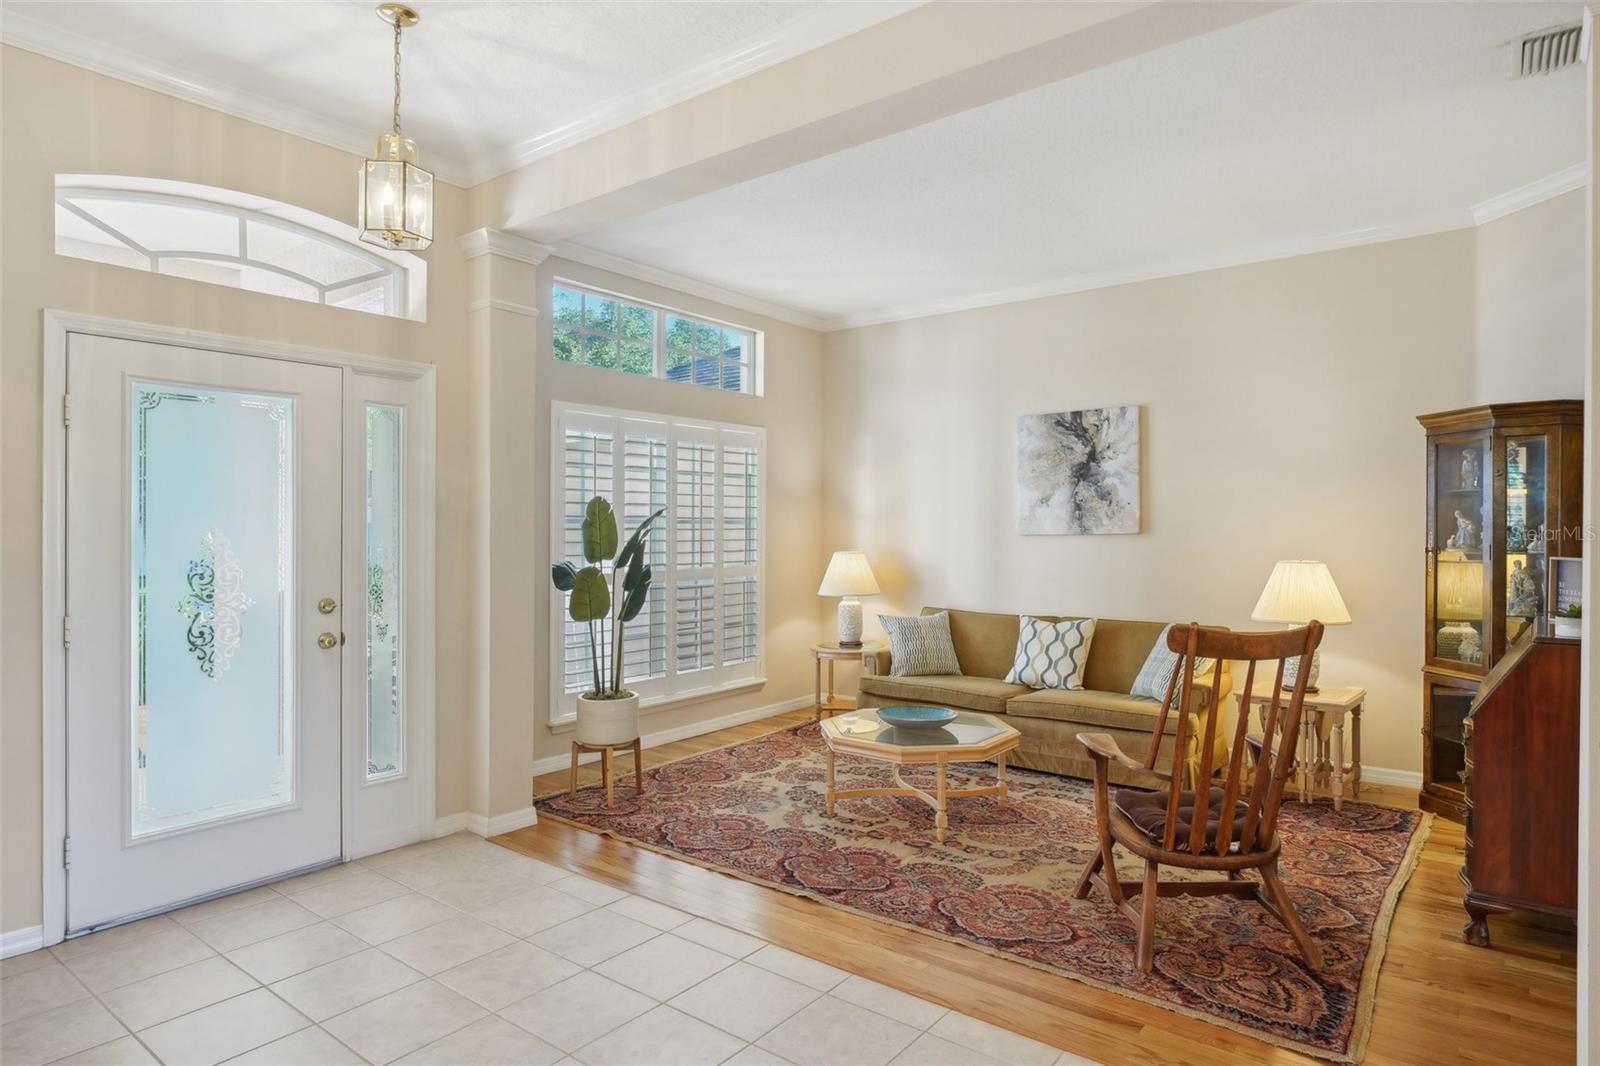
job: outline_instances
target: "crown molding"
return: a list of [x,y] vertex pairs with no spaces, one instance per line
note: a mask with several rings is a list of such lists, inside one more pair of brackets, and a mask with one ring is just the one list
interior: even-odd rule
[[1474,225],[1481,225],[1583,187],[1588,183],[1587,165],[1582,162],[1500,194],[1471,205],[1470,211]]
[[464,309],[469,314],[479,311],[489,309],[500,310],[530,318],[538,318],[540,313],[538,308],[532,305],[490,297],[469,302]]
[[465,257],[470,260],[488,254],[521,262],[538,267],[555,251],[551,247],[501,230],[486,228],[481,228],[462,235],[457,239]]
[[648,283],[654,284],[806,328],[819,331],[829,328],[826,317],[722,287],[713,283],[679,274],[568,242],[555,244],[554,254],[560,258]]
[[[707,57],[642,88],[616,98],[584,116],[475,160],[436,155],[427,162],[438,180],[467,188],[819,47],[921,6],[926,0],[891,0],[880,3],[830,3],[728,50]],[[58,27],[7,7],[0,18],[0,42],[362,157],[371,151],[375,136],[371,129],[302,114],[289,115],[283,108],[246,91],[194,81],[121,47]]]
[[1464,213],[1444,212],[1409,225],[1367,228],[1328,235],[1255,244],[1208,255],[1165,260],[1122,270],[1072,275],[950,299],[899,305],[879,310],[826,318],[822,328],[828,332],[896,322],[1033,300],[1309,255],[1469,228],[1474,224]]
[[645,87],[615,99],[576,120],[524,140],[485,159],[473,173],[472,184],[488,180],[702,94],[922,6],[928,0],[899,0],[874,3],[829,3],[759,36],[673,73]]
[[[375,140],[372,130],[304,115],[288,116],[282,108],[237,90],[199,83],[174,74],[159,65],[115,45],[74,33],[8,8],[0,15],[0,42],[109,77],[364,158],[372,151]],[[447,159],[433,159],[428,162],[437,180],[464,187],[468,172]]]
[[870,326],[1001,305],[1302,256],[1475,227],[1538,204],[1587,185],[1587,166],[1580,163],[1473,205],[1465,212],[1441,211],[1406,225],[1368,228],[1327,235],[1251,245],[1209,255],[1160,261],[1124,270],[1073,275],[951,299],[900,305],[877,310],[836,316],[822,316],[820,328],[827,332]]

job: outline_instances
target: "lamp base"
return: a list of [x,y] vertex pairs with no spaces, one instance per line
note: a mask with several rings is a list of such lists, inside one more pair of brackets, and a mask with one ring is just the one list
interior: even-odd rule
[[863,629],[861,604],[858,598],[853,596],[846,596],[841,599],[837,612],[838,644],[845,648],[856,648],[861,646]]
[[[1285,660],[1284,666],[1284,678],[1283,682],[1285,689],[1292,689],[1296,683],[1299,669],[1303,656],[1298,656]],[[1318,692],[1317,683],[1320,667],[1320,647],[1313,652],[1310,664],[1308,669],[1306,691],[1311,694]]]

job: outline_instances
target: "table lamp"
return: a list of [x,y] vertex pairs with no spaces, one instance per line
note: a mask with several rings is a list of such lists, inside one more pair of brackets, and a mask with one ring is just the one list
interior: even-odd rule
[[820,585],[818,596],[841,596],[837,616],[838,642],[843,647],[860,647],[862,643],[862,610],[858,596],[879,594],[880,589],[863,552],[851,550],[834,552]]
[[[1326,564],[1320,561],[1304,560],[1282,560],[1277,562],[1252,612],[1252,620],[1300,625],[1316,620],[1327,626],[1350,624],[1352,620]],[[1320,664],[1320,647],[1313,655],[1307,678],[1307,691],[1315,692]],[[1291,687],[1296,682],[1300,657],[1285,662],[1284,684]]]

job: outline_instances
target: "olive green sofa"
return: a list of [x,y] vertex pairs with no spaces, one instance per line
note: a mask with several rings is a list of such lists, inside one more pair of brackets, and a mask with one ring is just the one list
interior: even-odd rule
[[[1020,616],[928,607],[923,614],[949,610],[951,635],[962,674],[903,677],[892,676],[889,649],[864,656],[857,700],[860,707],[903,705],[945,706],[1000,715],[1022,734],[1019,749],[1008,758],[1010,764],[1076,777],[1093,777],[1093,763],[1075,739],[1079,732],[1109,733],[1123,750],[1135,758],[1145,758],[1161,707],[1160,701],[1128,694],[1144,662],[1167,623],[1097,619],[1085,672],[1084,690],[1037,690],[1004,681],[1012,666],[1020,628]],[[1196,678],[1194,704],[1208,715],[1214,707],[1224,706],[1232,679],[1224,667],[1219,692],[1212,692],[1212,677]],[[1168,716],[1156,765],[1170,768],[1178,715]],[[1187,739],[1186,764],[1197,774],[1204,716]],[[1213,765],[1221,765],[1226,757],[1227,714],[1219,723]],[[1126,784],[1150,784],[1113,764],[1111,781]],[[1082,616],[1040,616],[1053,622]]]

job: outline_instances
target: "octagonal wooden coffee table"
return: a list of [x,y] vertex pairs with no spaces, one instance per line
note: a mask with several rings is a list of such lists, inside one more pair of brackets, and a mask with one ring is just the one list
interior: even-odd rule
[[[820,726],[827,749],[826,782],[826,812],[831,816],[837,799],[892,795],[917,795],[935,810],[935,841],[944,842],[948,824],[949,799],[995,795],[1003,807],[1007,800],[1006,755],[1018,746],[1021,734],[995,716],[959,710],[955,719],[937,728],[896,727],[880,721],[876,707],[828,718]],[[850,789],[835,789],[835,759],[842,753],[891,764],[894,786]],[[947,786],[947,766],[951,763],[993,761],[997,763],[996,785],[955,789]],[[936,786],[933,792],[914,786],[901,778],[902,765],[931,765],[936,767]]]

